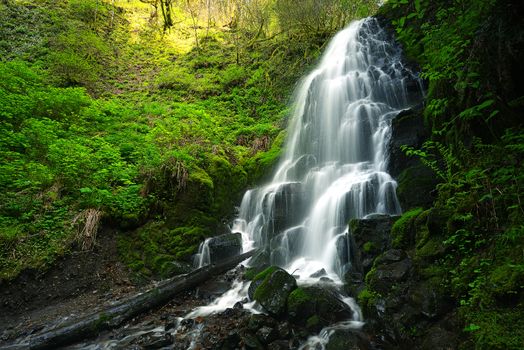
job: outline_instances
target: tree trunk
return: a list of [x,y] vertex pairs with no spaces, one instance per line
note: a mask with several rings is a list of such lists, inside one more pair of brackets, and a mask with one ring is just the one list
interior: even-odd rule
[[101,330],[114,328],[120,325],[125,321],[141,313],[162,305],[168,302],[175,294],[195,287],[213,277],[226,272],[253,255],[254,250],[195,270],[185,275],[173,277],[162,282],[158,286],[140,294],[128,298],[106,309],[80,318],[57,328],[37,334],[21,342],[7,346],[6,349],[52,349],[79,341],[84,338],[97,335]]

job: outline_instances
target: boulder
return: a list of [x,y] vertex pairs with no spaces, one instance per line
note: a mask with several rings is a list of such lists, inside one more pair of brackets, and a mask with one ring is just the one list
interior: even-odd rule
[[304,226],[297,226],[286,230],[272,238],[270,241],[271,263],[275,265],[282,266],[286,265],[297,256],[297,254],[301,249],[304,243]]
[[386,250],[390,247],[391,243],[390,231],[393,224],[398,218],[387,215],[374,215],[364,219],[354,219],[349,222],[351,245],[350,243],[352,263],[352,272],[357,272],[366,274],[371,268],[375,257]]
[[304,203],[306,203],[306,193],[302,184],[298,182],[283,183],[273,192],[267,194],[263,200],[263,211],[266,217],[270,218],[271,222],[269,226],[272,232],[268,232],[268,239],[290,227],[297,226],[302,217],[301,213]]
[[407,156],[401,147],[405,145],[419,149],[430,134],[424,124],[424,119],[421,113],[409,109],[400,111],[393,120],[391,127],[392,131],[390,140],[388,146],[388,151],[390,159],[388,163],[388,172],[392,177],[397,178],[404,169],[419,164],[419,162],[416,158]]
[[264,309],[274,316],[281,316],[286,310],[287,299],[290,293],[298,287],[295,278],[284,270],[278,267],[272,266],[256,276],[252,283],[258,283],[258,281],[263,280],[256,288],[253,294],[253,299],[257,301]]
[[374,290],[380,293],[387,293],[400,282],[404,280],[408,277],[412,264],[410,258],[405,259],[394,263],[380,265],[376,266],[366,277],[366,283]]
[[238,255],[242,252],[242,238],[240,233],[229,233],[218,236],[212,238],[208,241],[209,255],[211,263],[226,259],[227,258]]
[[306,327],[312,331],[317,331],[324,327],[339,321],[351,319],[353,313],[350,307],[341,300],[335,292],[318,286],[311,286],[307,287],[301,287],[294,290],[288,297],[288,315],[290,320],[294,323]]
[[360,332],[350,329],[335,329],[330,336],[328,341],[324,348],[327,350],[354,350],[369,349],[370,345],[369,343]]

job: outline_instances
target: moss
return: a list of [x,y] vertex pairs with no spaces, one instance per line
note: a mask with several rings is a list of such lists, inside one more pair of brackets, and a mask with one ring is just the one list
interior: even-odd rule
[[263,279],[262,283],[257,287],[252,298],[257,301],[272,315],[281,315],[286,309],[288,296],[293,290],[297,288],[296,281],[293,277],[284,270],[278,267],[270,267],[255,277],[253,283],[262,279]]
[[444,255],[446,248],[443,243],[442,240],[438,238],[432,238],[423,245],[415,250],[415,260],[419,262],[426,261],[433,261],[438,258]]
[[275,271],[280,269],[279,267],[275,266],[271,266],[259,273],[253,278],[253,281],[263,280],[264,279]]
[[291,311],[295,310],[303,304],[311,302],[312,298],[304,289],[299,287],[292,292],[291,293],[288,298],[288,309]]
[[306,328],[310,330],[316,330],[320,328],[321,326],[321,320],[319,316],[315,315],[313,315],[306,320]]
[[369,253],[371,253],[377,249],[376,245],[372,242],[366,242],[363,246],[363,248],[364,252]]
[[505,264],[494,269],[489,276],[489,288],[496,298],[506,298],[518,295],[524,291],[524,266],[522,265]]
[[149,270],[151,275],[166,276],[174,272],[173,267],[169,265],[174,261],[189,261],[191,255],[197,252],[200,242],[206,237],[210,235],[210,231],[206,228],[197,226],[181,227],[174,229],[169,229],[163,221],[153,221],[134,231],[120,234],[118,238],[118,250],[122,261],[134,271],[142,273]]
[[285,140],[286,133],[283,129],[278,135],[272,143],[270,149],[264,152],[259,152],[253,157],[248,159],[244,165],[244,169],[245,168],[249,177],[249,183],[255,183],[260,181],[265,176],[272,173],[272,168],[276,165],[282,151],[282,147]]
[[421,164],[420,164],[403,170],[398,177],[397,195],[402,207],[405,208],[422,207],[426,208],[432,205],[433,200],[431,193],[435,188],[438,182],[436,177],[432,170]]
[[357,298],[359,305],[361,305],[363,309],[365,309],[373,306],[378,298],[380,297],[380,294],[376,292],[372,291],[367,288],[365,288],[358,294]]
[[416,208],[408,211],[403,214],[394,224],[391,230],[392,242],[392,246],[395,248],[406,248],[414,243],[414,223],[416,218],[423,212],[423,208]]

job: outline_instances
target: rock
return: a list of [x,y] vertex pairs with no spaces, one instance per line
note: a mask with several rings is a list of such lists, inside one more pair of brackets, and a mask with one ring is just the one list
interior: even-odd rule
[[350,271],[365,274],[371,269],[374,259],[382,252],[386,250],[390,247],[391,243],[390,231],[393,224],[398,218],[385,215],[375,214],[364,219],[354,219],[349,222],[350,232],[350,237],[352,244],[350,244],[351,250],[352,266]]
[[292,348],[287,340],[278,340],[268,344],[267,349],[270,350],[288,350]]
[[294,323],[298,325],[307,327],[310,331],[317,331],[324,327],[339,321],[350,319],[352,316],[352,311],[350,307],[339,299],[334,292],[318,286],[311,286],[307,287],[301,287],[294,290],[288,297],[288,315],[290,320]]
[[239,332],[239,336],[241,340],[241,342],[246,349],[253,349],[262,350],[265,348],[262,344],[258,339],[255,334],[245,329],[241,329]]
[[209,250],[209,254],[211,263],[225,259],[234,256],[239,255],[242,251],[242,239],[240,233],[229,233],[225,234],[211,238],[208,243]]
[[248,326],[246,327],[250,330],[255,331],[265,326],[269,327],[273,327],[276,325],[276,321],[272,318],[271,317],[264,314],[252,314],[249,319]]
[[366,277],[366,281],[372,289],[380,293],[386,293],[394,286],[399,282],[403,280],[407,277],[411,267],[411,262],[409,258],[407,258],[401,261],[389,264],[381,265],[376,266],[376,269],[371,271]]
[[335,329],[329,338],[328,342],[325,347],[326,350],[356,350],[369,349],[370,347],[369,341],[365,340],[362,334],[354,330],[348,329]]
[[321,277],[319,280],[320,282],[329,283],[334,283],[334,282],[331,278],[327,277],[323,276],[325,277]]
[[375,264],[386,264],[400,261],[406,257],[406,253],[402,250],[398,249],[391,249],[385,252],[376,259]]
[[430,328],[427,334],[423,339],[421,347],[421,350],[454,350],[458,348],[458,338],[457,334],[451,332],[444,329],[439,326],[435,326]]
[[267,311],[274,316],[278,316],[284,313],[286,309],[287,298],[292,291],[297,288],[297,286],[295,278],[282,269],[274,266],[267,269],[255,277],[252,283],[254,283],[263,278],[262,282],[256,289],[252,297]]
[[309,277],[314,278],[315,278],[321,277],[327,275],[327,273],[325,269],[323,268],[314,273],[309,276]]
[[306,201],[306,194],[302,184],[298,182],[283,183],[273,192],[267,194],[263,201],[263,208],[264,214],[269,214],[270,219],[272,222],[267,226],[271,227],[272,232],[269,232],[268,239],[290,227],[296,226],[300,224],[301,216],[301,209]]
[[137,342],[142,349],[146,349],[148,350],[153,349],[157,349],[168,346],[173,344],[174,340],[171,334],[167,333],[150,332],[140,336]]
[[290,228],[272,238],[270,242],[271,259],[270,260],[272,265],[284,266],[297,257],[297,252],[301,251],[301,249],[304,243],[304,227],[300,226]]
[[273,328],[266,326],[264,326],[255,332],[259,340],[264,344],[268,344],[278,338],[278,332]]
[[279,338],[286,339],[288,339],[290,335],[290,326],[288,322],[283,322],[278,324],[277,329],[279,336]]
[[270,266],[269,265],[270,259],[270,255],[268,251],[262,249],[253,255],[253,257],[249,260],[249,264],[250,268],[253,268],[260,269],[259,272]]
[[418,160],[413,157],[408,157],[401,148],[404,145],[416,148],[420,148],[429,135],[428,131],[424,124],[424,119],[421,113],[411,110],[402,110],[392,121],[391,127],[392,132],[388,147],[388,151],[390,159],[388,166],[388,173],[396,179],[403,170],[414,165],[418,164]]

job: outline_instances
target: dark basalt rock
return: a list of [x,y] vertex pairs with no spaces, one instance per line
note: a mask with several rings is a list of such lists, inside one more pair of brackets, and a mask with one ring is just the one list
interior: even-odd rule
[[[265,275],[262,282],[256,289],[253,295],[253,299],[257,301],[261,306],[273,316],[277,316],[281,315],[285,312],[286,308],[287,299],[289,295],[297,286],[295,278],[284,270],[277,267],[271,267],[266,271],[270,270]],[[252,283],[258,282],[255,279]]]
[[288,298],[288,315],[290,320],[294,323],[307,328],[312,331],[317,331],[324,327],[339,321],[347,320],[352,317],[352,311],[348,305],[341,301],[336,293],[330,290],[317,286],[311,286],[309,287],[302,287],[298,288],[291,293]]
[[361,350],[370,349],[371,345],[362,333],[355,330],[349,329],[335,329],[329,338],[328,342],[325,347],[326,350]]
[[238,255],[242,252],[242,239],[240,233],[229,233],[225,234],[211,238],[209,242],[209,248],[210,258],[211,262],[214,262]]

